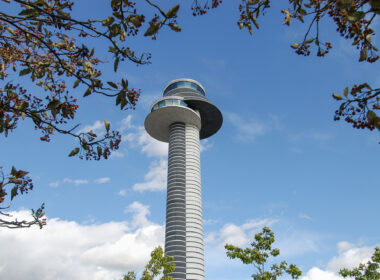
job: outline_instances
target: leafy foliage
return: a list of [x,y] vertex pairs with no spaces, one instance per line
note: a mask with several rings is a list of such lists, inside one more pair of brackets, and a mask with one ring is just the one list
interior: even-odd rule
[[[151,252],[151,258],[148,264],[146,265],[140,280],[152,280],[160,276],[159,280],[173,280],[173,277],[170,276],[170,273],[174,272],[175,268],[175,264],[172,261],[175,259],[173,257],[167,256],[164,253],[162,247],[158,247]],[[124,275],[123,280],[136,280],[136,275],[134,271],[131,271]]]
[[285,273],[289,275],[294,279],[298,279],[302,273],[300,269],[296,265],[292,264],[288,265],[287,262],[283,261],[279,264],[273,264],[267,269],[266,267],[269,257],[276,257],[280,254],[280,250],[276,248],[272,249],[272,245],[275,241],[274,233],[267,227],[264,227],[262,232],[255,234],[255,239],[251,244],[251,248],[247,248],[243,249],[229,244],[225,245],[226,252],[228,257],[233,259],[238,258],[245,264],[251,264],[255,267],[256,271],[251,277],[255,280],[276,280]]
[[[118,149],[121,139],[119,132],[110,130],[110,123],[105,119],[105,132],[99,136],[92,131],[76,132],[79,125],[71,125],[78,109],[77,98],[69,93],[69,87],[76,88],[82,92],[83,97],[98,94],[115,99],[115,103],[121,110],[134,109],[141,91],[129,87],[127,78],[116,81],[105,81],[99,66],[106,62],[96,56],[96,48],[91,44],[108,43],[108,51],[111,55],[115,73],[121,61],[128,61],[138,65],[150,64],[150,53],[138,54],[127,45],[126,40],[138,34],[141,28],[146,28],[144,35],[155,39],[157,31],[165,25],[177,32],[181,30],[176,24],[176,20],[179,4],[165,12],[149,0],[143,2],[158,11],[149,22],[149,27],[143,27],[146,16],[139,13],[135,2],[124,0],[109,0],[110,12],[104,19],[89,19],[74,18],[71,14],[75,1],[65,0],[2,0],[4,4],[0,16],[0,78],[3,82],[0,88],[0,133],[6,137],[17,128],[19,121],[30,119],[35,129],[41,132],[40,141],[49,142],[54,134],[68,135],[77,140],[79,144],[67,155],[89,160],[107,159],[112,151]],[[29,79],[35,86],[28,88],[11,80],[16,74],[22,79]],[[36,87],[40,87],[44,93],[35,92]]]
[[[379,59],[378,48],[373,44],[371,38],[376,34],[372,26],[376,18],[380,13],[380,2],[377,0],[288,0],[289,7],[280,11],[284,14],[284,20],[283,24],[290,26],[293,20],[303,23],[307,23],[308,27],[301,41],[291,44],[291,48],[299,55],[309,56],[315,47],[317,56],[322,57],[329,53],[333,46],[331,42],[322,40],[319,27],[322,21],[329,18],[333,20],[337,27],[337,32],[344,38],[351,41],[353,46],[358,50],[358,57],[359,62],[363,62],[374,63]],[[366,128],[373,131],[376,127],[380,131],[380,117],[378,116],[380,108],[380,88],[372,88],[368,83],[364,82],[345,89],[342,95],[335,93],[331,96],[341,103],[339,109],[335,111],[334,120],[338,120],[343,119],[355,128],[360,129]],[[240,0],[239,6],[240,16],[237,22],[240,29],[247,29],[252,35],[254,28],[259,29],[259,25],[258,21],[259,17],[265,15],[266,11],[271,7],[271,0]],[[204,2],[198,1],[194,1],[193,6],[193,15],[202,15],[207,13],[210,8],[216,8],[220,5],[222,1],[213,0],[210,5],[209,1]]]
[[[77,144],[68,155],[90,160],[107,159],[112,151],[118,149],[121,139],[119,132],[111,130],[109,122],[105,119],[105,133],[97,135],[92,131],[83,132],[78,129],[79,124],[73,124],[78,108],[78,96],[74,97],[70,92],[70,87],[76,88],[84,98],[96,94],[115,99],[115,103],[121,110],[134,109],[140,96],[140,90],[129,87],[127,78],[116,81],[106,81],[100,68],[105,62],[96,46],[107,45],[115,73],[124,61],[139,65],[150,64],[151,53],[141,53],[132,49],[130,43],[134,36],[141,35],[156,39],[161,28],[166,27],[175,32],[181,32],[176,20],[180,6],[178,1],[170,8],[165,10],[151,0],[136,1],[120,0],[109,0],[110,11],[101,19],[73,17],[74,1],[66,0],[0,0],[4,3],[0,16],[0,78],[3,82],[0,88],[0,133],[6,137],[17,128],[18,122],[30,119],[35,129],[41,133],[40,141],[49,142],[54,134],[64,134],[76,139]],[[304,23],[308,22],[303,39],[290,45],[298,55],[309,56],[315,47],[317,55],[322,57],[329,53],[333,46],[330,42],[323,40],[319,30],[321,21],[330,18],[336,23],[338,33],[353,44],[358,49],[359,61],[373,63],[379,59],[377,47],[373,45],[371,39],[375,34],[372,25],[380,11],[379,0],[288,0],[288,7],[281,10],[285,17],[284,24],[290,26],[294,20]],[[335,120],[343,119],[357,128],[380,129],[380,88],[373,88],[367,83],[359,83],[344,90],[343,96],[334,92],[333,97],[341,103],[339,108],[335,113]],[[238,4],[239,16],[237,23],[239,28],[253,33],[254,28],[260,29],[259,20],[271,6],[271,0],[239,0]],[[222,0],[192,0],[191,9],[194,16],[205,15],[208,10],[217,8],[222,4]],[[139,13],[144,5],[153,10],[154,14],[148,18],[147,12]],[[26,88],[23,80],[27,79],[34,83],[34,87]],[[10,78],[19,75],[20,85]]]
[[0,209],[0,227],[15,228],[21,228],[30,227],[33,225],[37,225],[41,228],[46,224],[46,220],[44,217],[44,204],[42,204],[40,208],[36,210],[32,210],[32,216],[33,220],[27,221],[25,220],[19,221],[16,219],[14,220],[10,214],[2,211],[9,208],[10,204],[7,206],[2,206],[9,191],[10,191],[10,201],[12,201],[17,195],[27,193],[33,189],[33,184],[31,179],[27,176],[28,172],[21,170],[16,170],[13,166],[9,175],[4,174],[2,167],[0,167]]
[[379,280],[380,278],[380,248],[376,246],[373,256],[372,256],[370,261],[367,262],[367,264],[360,264],[359,267],[355,268],[351,270],[347,269],[347,268],[340,270],[339,274],[345,278],[349,277],[353,277],[356,280]]
[[[136,36],[145,21],[145,15],[138,13],[135,2],[124,0],[110,0],[111,15],[101,20],[89,19],[83,20],[70,16],[75,2],[67,0],[2,0],[8,3],[10,12],[19,6],[18,14],[4,11],[0,12],[0,79],[6,81],[10,72],[16,72],[20,76],[27,77],[46,92],[46,96],[39,98],[29,90],[8,81],[0,91],[0,132],[6,136],[16,128],[19,120],[29,118],[42,133],[41,141],[49,142],[51,137],[55,133],[70,135],[79,140],[79,146],[70,155],[78,155],[82,158],[99,160],[108,157],[111,151],[117,149],[120,142],[119,132],[106,130],[106,137],[99,137],[91,131],[84,133],[75,133],[76,125],[67,130],[62,125],[74,119],[78,107],[76,98],[69,94],[68,82],[72,80],[72,88],[83,86],[83,98],[95,93],[116,99],[114,103],[122,109],[134,109],[141,91],[128,87],[128,81],[122,78],[120,82],[103,80],[99,66],[104,62],[95,55],[95,49],[90,46],[91,39],[86,41],[86,37],[107,43],[109,52],[113,58],[114,71],[116,72],[120,62],[125,60],[141,65],[150,63],[150,54],[145,53],[138,55],[125,44],[126,38]],[[166,13],[150,1],[144,1],[160,12],[160,16],[156,15],[152,18],[144,35],[153,37],[164,24],[177,32],[181,29],[174,23],[180,5],[175,6]]]

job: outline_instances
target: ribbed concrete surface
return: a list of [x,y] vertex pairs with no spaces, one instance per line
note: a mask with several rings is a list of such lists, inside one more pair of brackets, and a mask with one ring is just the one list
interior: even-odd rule
[[169,144],[168,167],[167,198],[166,223],[165,246],[165,252],[166,254],[174,257],[175,271],[171,276],[176,280],[182,280],[186,279],[186,218],[185,214],[186,204],[186,180],[185,167],[186,161],[185,144],[185,125],[182,123],[175,123],[169,126]]
[[200,154],[199,128],[194,125],[186,124],[185,128],[186,156],[185,164],[186,172],[186,280],[204,280],[204,259],[203,236],[203,222],[202,215],[201,192]]

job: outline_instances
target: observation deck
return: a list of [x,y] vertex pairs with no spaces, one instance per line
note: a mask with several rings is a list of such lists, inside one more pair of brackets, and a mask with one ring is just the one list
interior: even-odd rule
[[220,110],[206,98],[205,90],[201,84],[194,80],[185,78],[174,80],[168,83],[163,92],[163,97],[155,101],[151,107],[151,111],[145,121],[145,127],[148,133],[154,138],[160,141],[169,142],[169,126],[173,123],[179,122],[186,124],[194,124],[200,131],[200,139],[204,139],[209,137],[216,133],[221,127],[223,120]]

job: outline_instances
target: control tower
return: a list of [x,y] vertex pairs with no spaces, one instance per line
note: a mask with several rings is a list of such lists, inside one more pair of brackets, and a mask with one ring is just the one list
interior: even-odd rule
[[200,140],[210,137],[220,129],[223,121],[222,115],[218,108],[207,99],[203,86],[195,80],[187,79],[178,79],[170,82],[164,89],[163,96],[154,102],[150,112],[145,121],[145,129],[155,139],[169,143],[167,190],[165,247],[165,254],[174,256],[175,272],[170,275],[176,280],[204,280],[204,247],[201,189],[200,150]]

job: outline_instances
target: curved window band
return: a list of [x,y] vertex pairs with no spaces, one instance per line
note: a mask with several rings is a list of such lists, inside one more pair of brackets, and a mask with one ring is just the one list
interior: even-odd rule
[[186,81],[178,81],[168,86],[165,90],[163,96],[165,96],[168,91],[178,88],[189,88],[194,89],[201,93],[204,97],[205,95],[205,93],[203,89],[198,85],[192,82]]
[[166,100],[162,100],[157,103],[152,107],[151,112],[152,112],[160,108],[168,106],[179,106],[188,107],[188,106],[183,100],[175,99],[164,99]]

